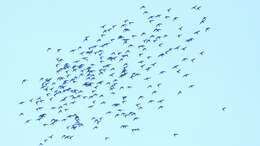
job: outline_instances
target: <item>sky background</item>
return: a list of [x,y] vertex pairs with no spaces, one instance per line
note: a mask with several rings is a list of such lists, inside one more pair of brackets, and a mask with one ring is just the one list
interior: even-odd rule
[[[184,27],[189,25],[193,26],[195,18],[189,17],[192,12],[190,8],[195,5],[203,5],[199,15],[208,17],[207,24],[212,28],[209,33],[202,35],[198,42],[194,43],[193,47],[198,49],[192,53],[198,53],[201,49],[205,50],[205,55],[199,59],[193,67],[187,67],[192,74],[192,80],[197,86],[193,89],[188,91],[180,97],[176,97],[176,91],[185,85],[173,75],[171,79],[157,79],[165,82],[163,96],[171,96],[165,105],[165,109],[159,112],[148,106],[140,115],[141,119],[137,124],[142,130],[135,134],[118,129],[118,124],[112,120],[105,121],[105,130],[99,129],[95,132],[85,127],[75,133],[75,139],[68,141],[61,140],[58,136],[45,144],[51,146],[89,145],[108,146],[126,146],[130,145],[139,146],[148,145],[153,146],[157,145],[170,146],[246,146],[259,146],[260,119],[258,115],[260,110],[260,85],[260,61],[259,40],[260,42],[259,2],[255,0],[244,1],[240,0],[199,1],[183,0],[179,1],[165,0],[149,0],[144,1],[134,0],[128,1],[116,0],[104,1],[98,0],[94,1],[84,0],[40,0],[36,1],[28,0],[10,0],[0,2],[0,64],[1,68],[0,77],[1,100],[0,105],[0,146],[14,146],[21,145],[32,146],[36,145],[45,137],[51,134],[62,132],[59,128],[55,129],[39,127],[36,122],[29,125],[24,124],[25,120],[18,116],[21,110],[33,114],[33,109],[29,107],[22,109],[18,105],[19,101],[39,95],[39,77],[50,77],[55,75],[55,61],[57,54],[45,52],[48,47],[66,50],[74,49],[81,45],[85,35],[95,36],[99,34],[100,26],[104,24],[120,24],[125,18],[138,22],[144,19],[139,9],[140,5],[145,5],[149,11],[156,13],[164,12],[170,7],[181,17],[185,17]],[[25,78],[30,79],[27,85],[21,87],[21,81]],[[92,111],[80,109],[81,114],[92,115]],[[146,29],[145,25],[140,24],[139,30]],[[103,140],[106,135],[112,138],[108,141]],[[224,105],[228,108],[224,113],[221,109]],[[172,136],[174,132],[179,133],[177,137]],[[174,58],[164,63],[174,62]],[[173,31],[169,26],[167,32]],[[79,103],[78,108],[82,108]]]

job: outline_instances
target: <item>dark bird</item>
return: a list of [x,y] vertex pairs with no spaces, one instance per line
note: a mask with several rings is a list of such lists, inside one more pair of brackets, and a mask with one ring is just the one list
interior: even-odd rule
[[139,119],[139,117],[136,117],[132,120],[134,121]]
[[152,85],[148,85],[147,88],[152,88]]
[[145,97],[143,96],[139,96],[138,99],[139,101],[139,99],[143,99]]
[[53,135],[50,135],[48,138],[52,139],[53,137]]
[[193,58],[192,57],[191,62],[194,62],[195,60],[195,58]]
[[190,38],[186,40],[186,42],[190,42],[194,40],[194,38]]
[[180,89],[177,94],[178,95],[182,94],[182,91]]
[[47,48],[47,52],[51,50],[51,48]]
[[161,103],[165,100],[163,99],[159,100],[156,102]]
[[90,36],[85,36],[84,40],[82,41],[87,41],[89,37]]
[[24,104],[26,102],[22,101],[17,104]]
[[112,105],[112,106],[116,107],[120,105],[119,103],[116,103]]
[[153,93],[151,94],[156,94],[158,92],[155,90],[151,92]]
[[145,6],[143,5],[139,8],[141,9],[145,9]]
[[132,129],[132,132],[139,131],[141,130],[138,128],[134,128],[136,129]]
[[101,25],[103,26],[99,26],[104,29],[106,25]]
[[158,110],[163,108],[163,106],[160,106],[159,105]]
[[202,55],[206,52],[202,51],[201,50],[200,55]]
[[197,31],[192,34],[194,34],[198,35],[200,31],[200,30]]
[[173,20],[174,21],[178,19],[180,17],[174,17]]
[[205,33],[206,32],[210,30],[210,27],[206,27],[205,29]]
[[205,23],[205,22],[207,18],[208,17],[203,17],[200,23],[200,24]]
[[193,85],[189,85],[189,88],[192,88],[196,85],[191,84]]
[[26,124],[30,122],[32,120],[30,119],[28,120],[26,120],[25,123]]
[[23,79],[22,81],[22,85],[23,84],[28,81],[27,79]]
[[183,27],[184,26],[182,26],[178,28],[181,32],[183,28]]
[[166,71],[162,71],[158,74],[162,74],[166,73]]
[[172,69],[176,69],[179,65],[176,65],[172,67]]
[[157,85],[158,89],[160,87],[162,83],[158,83]]
[[180,61],[184,61],[188,60],[188,58],[184,58]]
[[184,74],[183,77],[187,77],[191,74]]
[[156,27],[160,27],[162,24],[163,23],[160,23],[156,24]]
[[129,126],[127,125],[121,125],[120,128],[127,128]]
[[143,14],[147,14],[148,12],[149,11],[144,11]]
[[228,107],[222,107],[222,111],[225,111],[227,108]]
[[170,18],[170,16],[165,16],[165,20],[166,19]]
[[190,9],[195,9],[196,10],[197,9],[197,5],[194,6]]

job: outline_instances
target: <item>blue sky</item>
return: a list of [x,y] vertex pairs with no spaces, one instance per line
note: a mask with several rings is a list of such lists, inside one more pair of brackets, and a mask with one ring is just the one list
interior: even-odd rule
[[[112,146],[131,145],[139,146],[143,145],[186,146],[204,146],[208,145],[215,146],[256,146],[260,145],[258,133],[260,129],[258,114],[260,110],[259,103],[260,60],[259,41],[260,26],[258,2],[254,0],[244,1],[240,0],[196,1],[185,0],[179,1],[139,1],[135,0],[127,1],[112,0],[108,1],[95,1],[83,0],[67,1],[55,0],[33,1],[27,0],[21,1],[9,0],[1,3],[0,8],[1,21],[0,26],[1,33],[0,38],[0,64],[1,68],[0,83],[1,94],[0,113],[2,117],[0,121],[0,145],[7,146],[25,145],[30,146],[36,145],[47,136],[53,133],[56,137],[52,141],[48,141],[45,145],[53,146],[86,145]],[[187,65],[186,71],[192,73],[191,79],[183,81],[174,74],[168,78],[156,78],[163,83],[161,96],[165,97],[167,101],[163,110],[159,111],[154,107],[146,106],[140,114],[140,120],[134,125],[141,128],[140,132],[134,134],[119,128],[120,122],[112,119],[107,119],[104,123],[104,127],[94,131],[88,125],[74,132],[75,138],[70,141],[61,140],[59,134],[64,132],[59,124],[56,128],[44,128],[35,121],[28,125],[23,124],[25,120],[17,115],[22,111],[28,114],[28,118],[35,113],[34,108],[27,106],[22,107],[18,105],[19,101],[30,99],[30,97],[38,97],[41,92],[38,86],[40,85],[39,78],[56,76],[55,67],[57,53],[53,51],[47,53],[46,49],[50,47],[55,49],[62,48],[64,52],[74,49],[83,44],[84,36],[89,35],[95,37],[100,34],[100,26],[104,24],[110,25],[121,24],[123,20],[128,19],[137,22],[135,30],[141,32],[148,29],[142,22],[144,18],[139,9],[140,5],[145,5],[150,13],[165,13],[166,9],[172,8],[174,13],[181,17],[182,25],[187,30],[197,27],[195,22],[204,16],[208,17],[206,24],[212,28],[208,33],[202,34],[199,39],[194,41],[191,53],[182,55],[191,56],[198,55],[199,51],[205,50],[205,55],[198,58],[195,64]],[[74,109],[87,118],[97,112],[103,112],[103,108],[94,111],[84,108],[85,104],[79,104]],[[195,88],[186,92],[180,97],[175,96],[177,91],[188,83],[196,83]],[[166,31],[173,35],[178,25],[169,24]],[[202,5],[201,11],[196,14],[189,8],[195,5]],[[132,91],[128,95],[135,96],[148,93],[138,90],[136,92]],[[175,57],[161,62],[165,65],[176,62]],[[26,85],[21,87],[21,81],[25,78],[30,79]],[[178,42],[170,39],[167,43],[171,46]],[[74,56],[62,52],[60,55],[69,58]],[[228,107],[225,113],[220,109],[224,106]],[[106,135],[112,138],[107,141],[103,140]],[[177,137],[172,136],[174,132],[180,133]]]

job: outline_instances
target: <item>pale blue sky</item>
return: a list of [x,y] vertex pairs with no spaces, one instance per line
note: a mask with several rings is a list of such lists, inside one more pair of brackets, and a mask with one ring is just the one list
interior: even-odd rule
[[[36,1],[28,0],[10,0],[1,2],[0,7],[0,64],[1,68],[0,79],[1,98],[0,107],[1,118],[0,123],[0,146],[35,146],[45,137],[51,134],[57,135],[52,141],[48,141],[45,145],[52,146],[88,145],[107,146],[141,146],[145,145],[154,146],[232,146],[259,146],[260,119],[258,115],[260,110],[260,95],[259,91],[260,73],[259,28],[260,24],[259,17],[259,2],[255,0],[242,1],[238,0],[197,1],[183,0],[178,1],[166,0],[148,0],[141,2],[137,0],[122,1],[118,0],[103,1],[99,0],[94,1],[84,0],[40,0]],[[119,121],[110,120],[104,121],[104,127],[94,132],[91,128],[87,126],[75,132],[75,139],[68,141],[63,141],[57,136],[64,131],[58,127],[54,129],[41,127],[35,122],[29,125],[24,124],[25,120],[18,116],[21,110],[34,116],[34,108],[28,106],[22,107],[18,106],[18,101],[27,100],[31,97],[37,97],[41,94],[35,85],[39,85],[39,78],[55,76],[56,52],[46,53],[47,48],[62,48],[65,52],[80,46],[85,35],[96,37],[100,32],[100,26],[104,24],[110,25],[121,24],[123,20],[127,19],[138,22],[144,19],[139,9],[140,5],[145,5],[150,13],[165,13],[166,9],[171,8],[181,17],[186,18],[182,20],[184,28],[194,24],[197,18],[189,17],[194,13],[189,9],[196,4],[202,6],[199,17],[208,16],[207,25],[212,28],[207,34],[203,34],[198,41],[194,42],[192,54],[184,55],[196,55],[201,49],[205,50],[205,55],[199,59],[193,66],[187,65],[187,71],[192,73],[192,81],[196,84],[195,88],[186,92],[180,97],[175,96],[177,91],[187,85],[178,79],[175,74],[170,78],[157,79],[165,83],[162,88],[164,97],[168,99],[163,110],[159,112],[152,107],[146,106],[140,115],[141,119],[136,123],[142,130],[135,134],[118,128]],[[79,112],[88,116],[95,113],[84,108],[84,104],[78,104]],[[24,77],[30,80],[27,85],[21,87],[21,81]],[[173,32],[178,27],[169,25],[166,32]],[[145,25],[137,24],[140,32],[146,29]],[[173,58],[164,62],[166,64],[177,61]],[[220,109],[224,106],[228,107],[225,113]],[[172,137],[174,132],[180,133],[178,137]],[[104,136],[110,136],[111,140],[105,141]],[[167,44],[175,45],[175,39]],[[104,112],[101,108],[94,112]],[[129,94],[139,95],[138,92]]]

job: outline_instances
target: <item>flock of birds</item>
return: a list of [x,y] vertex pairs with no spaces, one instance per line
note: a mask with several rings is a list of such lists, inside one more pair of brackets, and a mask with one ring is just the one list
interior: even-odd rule
[[[196,30],[189,35],[183,33],[184,26],[179,21],[180,17],[175,15],[170,8],[166,10],[166,15],[160,14],[152,15],[147,10],[145,6],[141,6],[140,10],[147,24],[152,28],[149,32],[134,32],[134,26],[137,22],[131,21],[126,18],[121,25],[101,25],[102,34],[96,39],[90,36],[86,36],[83,40],[84,46],[82,45],[75,49],[69,50],[69,54],[73,57],[72,62],[61,57],[56,57],[56,72],[57,76],[51,77],[40,77],[40,89],[45,93],[38,97],[24,100],[19,102],[20,105],[31,104],[35,108],[37,116],[34,118],[25,119],[25,124],[29,124],[36,121],[41,125],[45,127],[53,127],[58,123],[63,123],[65,131],[76,130],[81,127],[91,125],[91,129],[95,130],[99,128],[105,118],[110,117],[124,121],[118,127],[123,129],[127,129],[132,133],[140,131],[141,127],[135,127],[134,122],[141,118],[137,114],[149,104],[155,106],[155,110],[162,110],[168,98],[160,98],[157,96],[163,84],[162,82],[154,80],[155,75],[161,76],[165,76],[171,72],[174,72],[182,78],[189,78],[192,73],[186,73],[183,68],[186,62],[193,63],[205,54],[205,50],[199,50],[193,58],[183,57],[175,64],[171,64],[170,68],[160,69],[165,64],[160,64],[163,59],[169,57],[173,54],[181,55],[181,52],[189,51],[190,43],[196,39],[200,33],[206,33],[211,29],[206,23],[208,17],[203,17],[195,23],[201,28]],[[96,113],[93,109],[101,107],[107,111],[101,110],[102,112],[92,117],[87,121],[82,120],[80,114],[72,111],[78,103],[86,104],[91,113]],[[171,36],[183,43],[172,47],[166,47],[165,41],[171,35],[164,32],[164,26],[168,24],[174,24],[179,25],[178,30],[178,34]],[[144,86],[145,90],[137,92],[138,96],[134,97],[130,95],[137,83],[140,86]],[[74,138],[74,135],[68,133],[55,136],[62,139],[70,140]],[[38,145],[43,145],[53,138],[54,134],[51,134]],[[47,52],[55,52],[59,53],[63,51],[62,49],[47,48]],[[183,94],[183,90],[179,89],[172,95],[179,96]],[[192,11],[200,11],[201,6],[196,5],[191,8]],[[131,125],[124,123],[125,119],[132,120],[133,124]],[[194,88],[195,84],[189,84],[186,89]],[[20,112],[19,116],[26,118],[26,113]],[[24,79],[21,84],[27,84],[28,79]],[[175,137],[180,134],[174,131],[173,136]],[[109,135],[103,139],[110,140]],[[90,45],[91,40],[95,43]]]

